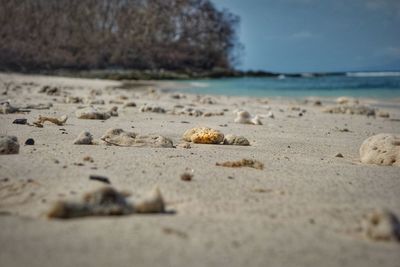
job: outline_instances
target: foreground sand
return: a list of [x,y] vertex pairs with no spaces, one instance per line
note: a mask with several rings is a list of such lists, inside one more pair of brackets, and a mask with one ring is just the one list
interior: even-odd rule
[[[398,266],[400,259],[400,244],[395,242],[380,242],[367,239],[357,230],[362,216],[375,208],[386,208],[400,216],[400,168],[360,164],[358,150],[363,140],[376,133],[400,133],[400,103],[391,103],[385,110],[391,113],[391,119],[369,117],[360,115],[323,114],[320,107],[289,100],[272,100],[263,105],[257,98],[213,97],[215,104],[202,104],[204,99],[188,94],[178,99],[170,97],[175,93],[147,90],[147,86],[130,89],[117,89],[125,86],[117,82],[106,81],[0,74],[0,93],[9,85],[8,95],[1,95],[1,100],[10,99],[13,104],[41,103],[52,102],[54,106],[48,110],[34,110],[26,114],[0,114],[0,133],[17,136],[21,145],[19,155],[0,155],[0,266],[263,266]],[[134,197],[140,197],[156,185],[160,187],[170,212],[162,215],[141,215],[64,220],[48,220],[45,215],[53,202],[62,199],[74,199],[103,184],[88,179],[91,174],[106,175],[116,188],[130,191]],[[139,148],[98,145],[88,146],[73,145],[72,142],[82,130],[88,130],[98,139],[108,128],[115,127],[143,134],[160,134],[172,139],[175,144],[180,144],[183,131],[196,126],[208,126],[226,133],[239,134],[248,138],[251,143],[249,147],[192,144],[190,149],[178,148]],[[101,89],[103,93],[95,98],[106,100],[106,107],[114,106],[108,102],[122,95],[135,102],[137,107],[123,108],[119,105],[119,116],[103,121],[77,119],[74,114],[78,107],[86,104],[63,104],[65,97],[37,93],[45,85],[55,86],[70,95],[86,97],[92,89]],[[226,109],[223,116],[200,117],[142,112],[138,109],[144,103],[155,104],[170,110],[176,105],[190,105],[213,113]],[[254,114],[267,114],[266,106],[271,107],[276,119],[264,118],[261,126],[235,124],[232,110],[242,108]],[[61,126],[46,123],[43,128],[12,124],[15,118],[26,118],[31,122],[40,115],[60,115],[68,114],[67,125]],[[265,164],[265,170],[247,168],[227,168],[215,166],[216,162],[238,160],[244,158],[257,159]],[[180,181],[180,173],[193,170],[194,177],[191,182]],[[301,118],[298,111],[292,110],[293,105],[307,110]],[[153,85],[163,89],[173,87],[173,84],[161,83]],[[28,137],[35,140],[35,146],[22,145]],[[85,155],[94,158],[94,163],[83,161]],[[344,158],[334,157],[338,153],[343,154]],[[346,127],[350,132],[339,131]]]

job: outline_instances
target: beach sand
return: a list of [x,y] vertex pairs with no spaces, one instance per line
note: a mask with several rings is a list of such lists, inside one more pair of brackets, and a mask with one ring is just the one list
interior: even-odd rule
[[[324,100],[321,106],[290,99],[265,99],[219,96],[199,96],[166,90],[175,87],[171,82],[154,82],[125,85],[121,82],[12,74],[0,74],[0,100],[8,100],[15,106],[51,102],[53,107],[41,110],[33,109],[28,113],[0,114],[0,134],[16,136],[20,144],[19,154],[0,156],[0,266],[209,266],[400,266],[400,242],[370,240],[360,230],[360,224],[364,215],[375,209],[387,209],[400,217],[400,171],[398,167],[360,164],[359,147],[366,138],[379,133],[400,133],[400,103],[372,102],[384,106],[391,118],[369,117],[363,115],[331,114],[321,112],[327,104]],[[90,175],[105,175],[116,189],[130,191],[134,199],[141,198],[155,186],[159,187],[166,202],[167,213],[161,214],[78,218],[66,220],[48,219],[46,214],[57,200],[80,199],[85,193],[105,185],[97,181],[89,180]],[[88,130],[97,140],[110,128],[118,128],[144,135],[151,134],[162,135],[174,141],[175,148],[129,147],[98,145],[74,145],[73,140],[84,130]],[[183,132],[197,126],[211,127],[225,134],[242,135],[250,141],[250,146],[191,144],[189,149],[181,147]],[[87,103],[65,103],[66,96],[87,97],[105,101],[106,105],[94,105],[106,109],[117,106],[119,115],[103,121],[78,119],[74,114],[78,107],[88,107]],[[268,114],[270,107],[276,118],[262,118],[263,125],[234,124],[234,109],[244,109],[253,114]],[[46,122],[43,128],[11,123],[18,118],[26,118],[31,124],[39,115],[56,116],[69,115],[66,124],[61,126]],[[217,162],[240,160],[244,158],[258,160],[264,164],[264,170],[250,168],[232,168],[216,166]],[[208,112],[225,114],[208,117],[170,114],[176,104]],[[139,112],[143,104],[154,105],[167,109],[167,113]],[[192,181],[182,181],[179,176],[186,172],[193,173]],[[38,93],[45,86],[56,87],[55,93]],[[23,145],[28,138],[34,138],[34,146]],[[136,102],[136,107],[122,107],[128,101]],[[89,155],[93,162],[83,160]],[[117,104],[109,104],[109,100],[115,100]],[[340,152],[344,157],[335,157]]]

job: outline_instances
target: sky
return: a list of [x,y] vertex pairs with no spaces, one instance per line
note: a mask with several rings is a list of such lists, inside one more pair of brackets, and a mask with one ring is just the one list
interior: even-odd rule
[[367,71],[390,70],[400,70],[400,0],[238,0],[212,0],[219,9],[225,8],[240,17],[239,38],[244,47],[238,68],[246,70],[263,70],[285,72]]

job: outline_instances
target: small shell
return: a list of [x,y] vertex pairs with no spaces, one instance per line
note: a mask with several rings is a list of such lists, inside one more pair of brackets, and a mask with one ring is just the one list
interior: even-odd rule
[[236,112],[236,114],[237,116],[234,121],[235,123],[248,124],[258,125],[262,125],[262,123],[258,115],[254,116],[254,117],[247,111],[240,111]]

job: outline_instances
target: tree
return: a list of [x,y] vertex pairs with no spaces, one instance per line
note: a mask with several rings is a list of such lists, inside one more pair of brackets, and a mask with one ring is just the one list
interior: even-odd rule
[[239,44],[236,35],[236,29],[239,23],[239,18],[226,10],[219,10],[208,0],[36,0],[0,0],[0,61],[0,69],[27,70],[38,70],[68,68],[72,69],[111,68],[190,70],[209,70],[215,68],[232,69],[235,58],[234,53]]

